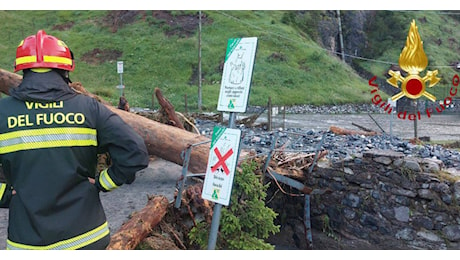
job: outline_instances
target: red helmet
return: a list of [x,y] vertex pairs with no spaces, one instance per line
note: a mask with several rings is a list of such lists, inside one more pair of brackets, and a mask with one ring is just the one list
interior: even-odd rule
[[64,42],[51,35],[47,35],[44,30],[39,30],[36,35],[29,36],[22,41],[17,48],[14,72],[21,70],[32,68],[55,68],[69,71],[73,71],[75,65],[73,59],[73,54]]

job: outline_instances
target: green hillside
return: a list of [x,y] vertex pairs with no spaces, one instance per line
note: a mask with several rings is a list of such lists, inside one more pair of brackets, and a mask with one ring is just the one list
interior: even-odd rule
[[[117,61],[124,61],[123,82],[126,86],[125,94],[132,107],[151,107],[153,89],[158,86],[179,112],[183,111],[186,96],[189,111],[197,110],[198,84],[198,11],[192,11],[80,11],[76,10],[62,11],[0,11],[0,68],[13,71],[16,46],[23,38],[42,29],[66,42],[74,53],[77,67],[71,75],[71,80],[81,82],[86,89],[117,105],[119,93],[116,87],[121,81],[116,66]],[[356,72],[337,55],[328,51],[318,43],[311,31],[313,27],[286,22],[286,11],[203,11],[201,39],[203,111],[216,111],[223,63],[228,39],[243,37],[258,37],[258,46],[249,101],[249,105],[266,105],[269,96],[275,105],[316,104],[370,103],[371,97],[368,79],[359,77]],[[424,41],[431,41],[450,30],[452,35],[446,36],[446,45],[438,48],[427,45],[426,52],[431,51],[428,58],[438,64],[448,64],[454,55],[458,56],[458,46],[450,50],[446,48],[449,37],[458,38],[455,31],[456,19],[438,20],[433,20],[433,26],[438,29],[430,29],[426,22],[420,30]],[[359,59],[355,63],[381,78],[388,68],[388,64]],[[397,62],[400,51],[405,42],[405,36],[402,41],[372,59]],[[411,19],[407,13],[400,13],[400,19],[407,25],[401,34],[406,35]]]

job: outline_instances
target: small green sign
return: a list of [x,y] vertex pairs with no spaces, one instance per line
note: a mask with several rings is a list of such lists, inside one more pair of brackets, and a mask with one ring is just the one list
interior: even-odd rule
[[216,189],[214,189],[212,196],[213,199],[218,200],[218,194]]
[[229,100],[228,108],[230,109],[234,109],[235,106],[234,105],[232,100]]

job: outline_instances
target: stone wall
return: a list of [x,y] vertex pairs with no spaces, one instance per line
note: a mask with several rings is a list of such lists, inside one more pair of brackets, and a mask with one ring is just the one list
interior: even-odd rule
[[[442,162],[436,159],[411,157],[402,153],[388,150],[367,151],[360,156],[333,165],[323,162],[308,176],[306,185],[314,189],[310,196],[311,210],[311,224],[314,231],[327,236],[342,244],[341,249],[460,249],[460,175],[455,172],[447,172]],[[279,209],[279,221],[282,233],[289,229],[296,249],[306,249],[305,229],[303,217],[305,213],[304,204],[304,197],[275,194],[276,187],[272,184],[267,197],[279,198],[271,204]],[[350,240],[368,244],[367,248],[350,248]],[[316,235],[313,235],[313,244],[315,244]],[[323,249],[333,249],[335,248],[319,247]]]

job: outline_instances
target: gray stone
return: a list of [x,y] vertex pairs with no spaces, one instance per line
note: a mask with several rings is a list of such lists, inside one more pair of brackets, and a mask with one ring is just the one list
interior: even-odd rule
[[443,240],[438,236],[432,232],[424,230],[420,231],[419,231],[415,234],[418,234],[416,235],[428,241],[433,242],[442,242]]
[[408,197],[400,195],[395,196],[395,199],[394,199],[396,203],[406,206],[409,206],[410,204],[410,199]]
[[414,233],[415,233],[412,229],[408,228],[404,228],[404,229],[398,231],[395,236],[398,239],[406,240],[408,241],[412,241],[414,238]]
[[390,157],[382,156],[378,156],[380,157],[375,157],[373,160],[378,163],[380,163],[386,165],[390,165],[392,163],[392,159],[388,158]]
[[450,241],[456,241],[454,242],[460,241],[460,225],[450,225],[443,228],[442,231],[445,237]]
[[382,206],[384,207],[381,207],[380,212],[383,217],[390,220],[395,218],[394,217],[395,213],[393,209],[387,208],[386,206]]
[[358,195],[352,194],[347,194],[343,199],[343,204],[349,206],[353,208],[357,208],[361,203],[361,199]]
[[344,167],[343,171],[345,171],[343,172],[350,175],[354,175],[354,174],[353,170],[347,167]]
[[412,221],[414,227],[417,228],[423,228],[428,230],[432,230],[434,228],[434,224],[430,217],[424,216],[417,216],[419,217],[414,217]]
[[423,169],[423,171],[428,172],[436,172],[440,171],[440,169],[439,165],[438,165],[434,163],[430,162],[431,163],[424,164],[422,165]]
[[442,168],[444,168],[444,164],[443,161],[435,158],[423,158],[421,161],[421,163],[425,169],[429,170],[429,172],[436,172],[440,170]]
[[370,214],[364,213],[361,217],[360,219],[360,223],[365,227],[367,227],[374,231],[378,230],[378,225],[377,227],[378,221],[378,220]]
[[454,192],[459,192],[460,194],[460,180],[458,180],[454,182],[453,186]]
[[386,183],[379,181],[378,186],[378,188],[385,192],[390,190],[390,185],[389,187]]
[[409,213],[410,211],[408,207],[403,206],[394,208],[396,221],[397,220],[403,222],[408,222],[409,220]]
[[355,211],[350,209],[351,208],[344,208],[343,211],[344,217],[349,220],[352,220],[356,218],[356,213]]
[[394,166],[399,168],[400,167],[403,165],[404,161],[404,159],[400,158],[395,160],[394,160],[393,164]]
[[452,195],[447,194],[443,194],[441,197],[442,201],[447,204],[450,205],[451,205],[453,201],[452,196]]
[[430,186],[431,189],[436,192],[446,194],[450,194],[450,188],[448,184],[444,183],[431,183]]
[[261,141],[261,138],[258,136],[253,136],[251,140],[252,143],[257,143]]
[[407,158],[404,161],[403,167],[404,167],[410,170],[417,172],[422,172],[422,170],[419,164],[416,160]]
[[418,196],[424,199],[431,200],[432,200],[436,198],[436,196],[431,190],[425,189],[419,189],[417,193],[418,193]]
[[378,200],[382,197],[381,196],[379,191],[372,190],[371,192],[371,196],[375,199]]
[[363,157],[371,158],[380,157],[398,158],[400,158],[404,157],[404,154],[400,152],[392,151],[394,150],[384,149],[386,150],[380,149],[373,149],[363,153]]
[[390,191],[394,194],[397,195],[402,195],[404,196],[413,198],[416,197],[417,193],[414,192],[410,190],[394,188]]

